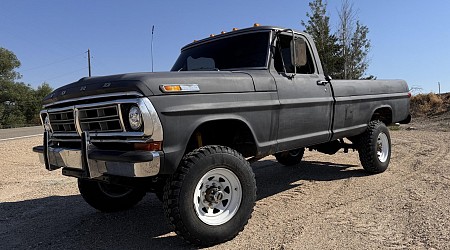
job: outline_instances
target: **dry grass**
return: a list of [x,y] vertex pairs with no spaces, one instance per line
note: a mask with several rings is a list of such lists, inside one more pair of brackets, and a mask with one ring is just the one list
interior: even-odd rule
[[419,94],[411,97],[411,113],[413,117],[428,117],[442,114],[450,110],[450,93],[446,93],[440,95],[432,93],[427,94]]

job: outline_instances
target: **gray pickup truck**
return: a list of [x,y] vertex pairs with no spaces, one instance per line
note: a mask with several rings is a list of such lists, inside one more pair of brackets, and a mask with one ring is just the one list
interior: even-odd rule
[[33,147],[48,170],[62,169],[62,174],[78,178],[79,191],[86,202],[100,211],[109,212],[128,209],[137,204],[147,192],[154,192],[163,203],[165,214],[177,234],[193,244],[207,246],[230,240],[242,231],[251,216],[256,198],[256,182],[250,163],[273,154],[279,163],[285,165],[299,165],[306,148],[332,155],[342,148],[358,150],[362,167],[369,173],[381,173],[387,169],[391,154],[391,142],[387,124],[410,122],[408,85],[403,80],[332,80],[324,72],[312,38],[302,32],[270,26],[255,26],[210,37],[184,46],[170,73],[137,73],[85,78],[57,89],[43,100],[44,108],[40,114],[44,130],[43,145]]

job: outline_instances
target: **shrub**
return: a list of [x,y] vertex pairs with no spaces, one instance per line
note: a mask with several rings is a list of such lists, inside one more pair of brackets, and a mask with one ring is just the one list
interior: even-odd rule
[[447,111],[447,108],[444,101],[442,97],[433,93],[428,93],[430,94],[419,94],[411,97],[411,114],[415,117],[419,117],[430,116],[438,114]]

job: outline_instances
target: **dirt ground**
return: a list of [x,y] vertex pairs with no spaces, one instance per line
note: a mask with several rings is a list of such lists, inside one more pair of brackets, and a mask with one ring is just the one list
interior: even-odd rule
[[[210,249],[450,249],[450,133],[428,128],[422,124],[412,124],[391,132],[393,147],[390,167],[384,174],[367,175],[360,165],[357,152],[339,153],[333,156],[307,151],[303,163],[293,167],[280,166],[271,156],[253,164],[258,184],[258,199],[252,218],[244,231],[233,240]],[[148,194],[142,202],[129,211],[106,214],[98,212],[84,202],[77,190],[76,179],[62,176],[60,171],[47,172],[39,162],[37,155],[31,151],[32,146],[40,144],[41,138],[36,137],[0,142],[0,245],[2,249],[155,249],[192,248],[173,233],[165,220],[161,204],[153,194]]]

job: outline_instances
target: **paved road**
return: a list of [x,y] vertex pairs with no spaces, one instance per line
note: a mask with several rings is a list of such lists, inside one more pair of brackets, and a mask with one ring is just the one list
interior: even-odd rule
[[35,126],[33,127],[16,128],[8,129],[0,129],[0,140],[5,140],[5,139],[21,137],[33,136],[42,135],[44,129],[40,126]]

